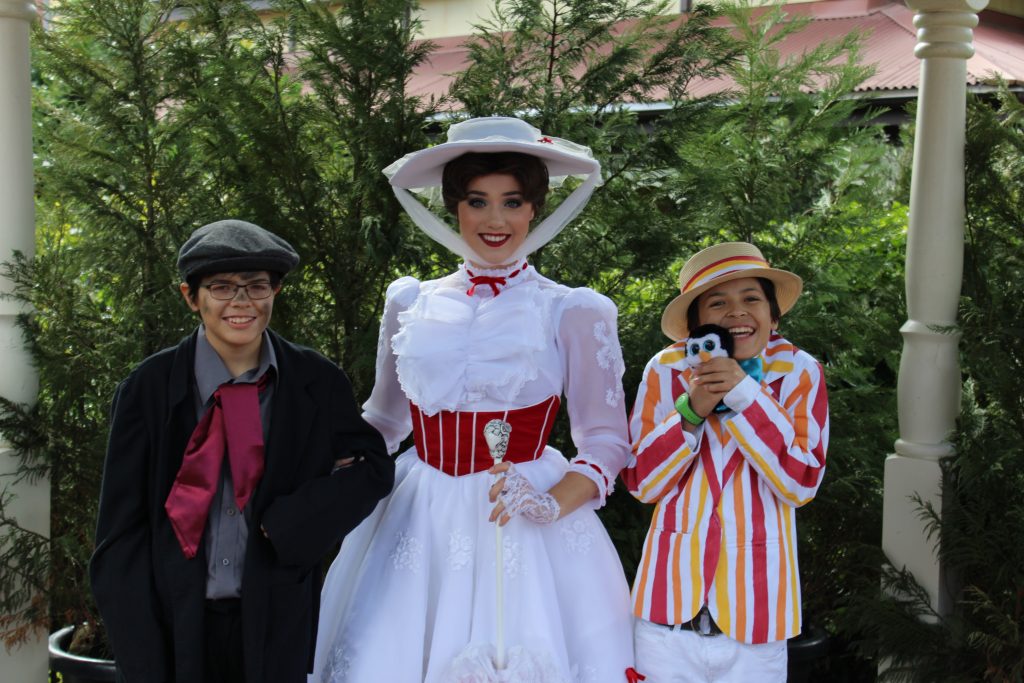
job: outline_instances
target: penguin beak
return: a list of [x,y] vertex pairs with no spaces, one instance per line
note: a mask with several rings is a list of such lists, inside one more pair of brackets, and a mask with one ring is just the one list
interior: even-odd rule
[[710,353],[703,350],[699,352],[699,357],[702,363],[707,362],[711,359]]

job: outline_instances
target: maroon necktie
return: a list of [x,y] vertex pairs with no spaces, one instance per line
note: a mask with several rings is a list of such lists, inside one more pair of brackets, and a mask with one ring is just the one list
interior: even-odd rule
[[207,521],[210,506],[218,488],[225,449],[228,455],[237,507],[239,511],[243,510],[263,474],[264,466],[264,443],[258,396],[268,380],[265,374],[258,383],[223,384],[213,393],[213,403],[204,415],[190,437],[181,466],[164,506],[184,554],[189,559],[194,558]]

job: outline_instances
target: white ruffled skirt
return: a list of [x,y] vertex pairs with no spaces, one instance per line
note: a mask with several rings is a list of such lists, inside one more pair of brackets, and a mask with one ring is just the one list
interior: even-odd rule
[[[486,495],[494,477],[485,472],[453,478],[423,463],[412,449],[398,457],[395,489],[358,528],[347,537],[328,574],[323,589],[314,671],[310,683],[447,683],[480,679],[454,673],[473,668],[472,658],[496,640],[496,565],[495,526],[487,520],[491,507]],[[625,680],[625,669],[633,665],[632,621],[627,583],[615,549],[594,511],[584,507],[550,525],[537,525],[516,517],[504,529],[504,641],[511,657],[529,657],[533,672],[514,679],[519,683],[618,683]],[[563,477],[568,463],[550,446],[538,460],[516,466],[539,490],[546,490]]]

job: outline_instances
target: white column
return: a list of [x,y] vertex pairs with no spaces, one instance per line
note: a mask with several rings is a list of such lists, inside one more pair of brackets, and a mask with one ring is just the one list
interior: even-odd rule
[[935,329],[955,325],[962,278],[964,226],[964,172],[966,60],[974,54],[972,29],[978,24],[977,14],[989,0],[906,0],[917,13],[914,20],[919,35],[914,54],[922,60],[912,177],[906,269],[908,320],[901,329],[904,339],[898,383],[899,438],[885,465],[882,549],[895,567],[909,569],[930,594],[933,608],[948,614],[952,597],[945,588],[947,579],[934,553],[934,539],[928,540],[916,504],[909,499],[915,493],[941,511],[941,473],[938,460],[954,452],[949,440],[959,411],[961,381],[958,360],[958,336]]
[[[29,36],[31,22],[36,16],[35,5],[29,0],[0,0],[0,261],[8,261],[16,249],[30,256],[34,250],[33,178]],[[0,396],[20,402],[33,402],[37,391],[37,377],[14,320],[21,309],[10,301],[0,299]],[[47,669],[46,639],[42,637],[9,653],[0,647],[0,671],[6,681],[45,681]],[[13,490],[17,497],[11,510],[22,526],[49,535],[49,482],[34,485],[20,484]],[[0,435],[0,473],[11,472],[16,466],[15,455]],[[0,278],[0,292],[10,291],[10,283]]]

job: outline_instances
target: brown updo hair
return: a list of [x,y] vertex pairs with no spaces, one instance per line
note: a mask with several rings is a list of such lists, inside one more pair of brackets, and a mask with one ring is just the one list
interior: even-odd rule
[[460,156],[445,164],[442,176],[442,195],[445,207],[452,214],[457,215],[459,201],[466,199],[468,186],[475,178],[494,174],[511,176],[516,180],[521,189],[524,201],[529,202],[538,214],[543,207],[548,189],[549,178],[547,167],[539,157],[517,152],[478,153],[472,152]]

